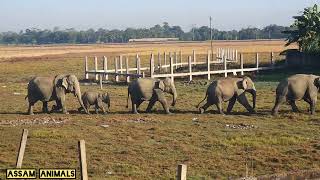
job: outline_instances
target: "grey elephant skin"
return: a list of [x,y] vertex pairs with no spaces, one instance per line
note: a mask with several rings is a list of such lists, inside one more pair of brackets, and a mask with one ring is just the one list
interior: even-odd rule
[[[110,98],[109,93],[102,93],[94,91],[86,91],[82,96],[82,100],[84,104],[85,107],[88,111],[89,113],[90,106],[94,105],[95,107],[95,113],[98,114],[98,111],[100,108],[105,115],[107,113],[105,109],[105,105],[107,105],[108,111],[110,107]],[[84,109],[81,107],[79,107],[78,110],[80,112]]]
[[177,96],[177,92],[174,84],[169,77],[164,80],[162,80],[151,78],[140,78],[130,83],[128,87],[128,91],[127,108],[128,106],[129,102],[129,97],[131,97],[132,107],[132,113],[137,114],[138,114],[138,109],[141,103],[145,101],[149,101],[148,108],[147,106],[146,112],[150,112],[155,103],[158,101],[161,103],[166,113],[168,114],[172,113],[169,110],[169,106],[165,97],[165,93],[169,93],[173,96],[173,100],[171,105],[173,106],[176,104]]
[[73,93],[77,97],[80,104],[85,110],[87,114],[87,112],[82,101],[82,97],[81,94],[79,81],[75,75],[58,75],[54,77],[36,77],[31,80],[28,84],[28,93],[26,97],[29,103],[28,114],[33,115],[33,108],[34,104],[38,101],[42,101],[43,105],[42,111],[45,113],[49,113],[48,108],[48,101],[56,101],[56,105],[54,110],[58,110],[62,109],[63,114],[68,114],[67,109],[65,103],[65,99],[66,93]]
[[[222,106],[222,103],[229,101],[227,109],[227,113],[230,113],[236,101],[237,101],[245,107],[247,111],[251,113],[255,113],[256,95],[256,91],[255,86],[252,80],[248,77],[241,78],[223,78],[216,80],[211,83],[207,89],[205,98],[196,106],[199,109],[200,113],[204,113],[208,107],[212,105],[216,105],[219,113],[224,114]],[[245,95],[245,91],[251,93],[253,98],[253,106],[251,106]],[[207,98],[207,102],[203,106],[199,108],[199,105]]]
[[274,115],[278,114],[280,104],[287,101],[291,106],[293,111],[295,112],[299,112],[299,110],[295,103],[295,101],[299,100],[303,100],[309,104],[310,106],[310,113],[313,114],[315,113],[315,108],[317,100],[317,94],[319,90],[320,84],[320,77],[315,75],[309,74],[296,74],[285,79],[278,84],[276,91],[276,97],[275,104],[272,110],[272,114]]

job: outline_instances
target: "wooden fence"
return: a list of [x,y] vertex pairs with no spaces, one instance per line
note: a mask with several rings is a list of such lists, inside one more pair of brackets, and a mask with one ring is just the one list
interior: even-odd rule
[[[109,80],[109,75],[114,76],[116,82],[119,82],[119,77],[121,76],[126,77],[126,82],[130,82],[130,77],[138,78],[142,77],[161,78],[170,77],[173,81],[175,77],[189,77],[190,82],[194,76],[201,76],[206,75],[209,81],[212,74],[223,74],[226,78],[230,72],[234,75],[240,74],[244,76],[244,72],[249,72],[263,70],[267,70],[281,68],[284,66],[275,66],[274,59],[274,53],[270,52],[270,64],[266,66],[260,66],[259,61],[259,53],[256,53],[255,60],[255,67],[244,68],[244,55],[233,49],[224,49],[218,48],[215,53],[215,58],[213,58],[213,53],[208,50],[205,61],[198,61],[196,53],[193,49],[192,54],[188,56],[185,62],[181,51],[167,54],[165,51],[163,54],[158,53],[156,58],[155,54],[151,53],[148,67],[141,67],[141,59],[138,53],[135,57],[135,67],[129,67],[129,60],[128,56],[119,56],[114,58],[114,69],[108,69],[108,58],[104,55],[102,59],[103,63],[101,69],[98,68],[98,58],[94,56],[94,69],[90,70],[88,68],[88,57],[85,57],[85,79],[89,79],[89,75],[93,75],[97,81]],[[206,70],[194,71],[193,68],[201,65],[206,66]],[[228,68],[228,64],[236,65],[240,61],[238,68]],[[214,70],[211,68],[218,65],[223,67],[219,70]],[[176,69],[183,69],[184,67],[187,72],[182,72]]]

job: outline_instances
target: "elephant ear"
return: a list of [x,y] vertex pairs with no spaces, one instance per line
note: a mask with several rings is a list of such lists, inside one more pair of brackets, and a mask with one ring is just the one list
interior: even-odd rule
[[163,92],[165,88],[165,86],[164,82],[160,80],[161,81],[155,82],[158,84],[156,86],[157,88],[162,90]]
[[245,78],[243,78],[243,80],[237,82],[238,89],[235,91],[237,91],[237,95],[240,95],[245,92],[246,88],[247,90],[248,84],[247,86],[248,80]]
[[68,89],[68,84],[67,77],[63,77],[65,78],[62,78],[61,83],[62,87],[65,87],[63,88]]
[[246,78],[245,77],[242,81],[242,86],[245,91],[248,87],[248,79]]

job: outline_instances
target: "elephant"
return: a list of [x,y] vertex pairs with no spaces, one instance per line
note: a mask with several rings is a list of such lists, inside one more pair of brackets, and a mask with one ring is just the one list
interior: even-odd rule
[[309,110],[311,114],[315,114],[315,108],[317,100],[317,94],[319,90],[320,84],[320,76],[318,76],[310,74],[297,74],[289,77],[285,79],[279,83],[276,89],[276,97],[275,104],[272,110],[272,115],[277,115],[279,110],[280,104],[286,101],[291,105],[293,112],[299,112],[299,110],[295,103],[295,101],[304,99],[302,100],[306,101],[310,106]]
[[25,99],[29,98],[28,99],[29,104],[28,113],[29,115],[33,115],[33,108],[34,104],[38,101],[42,101],[43,105],[42,110],[45,113],[49,113],[48,108],[48,102],[52,101],[56,101],[55,111],[62,109],[63,114],[68,114],[66,107],[65,100],[66,93],[73,93],[78,100],[80,104],[84,109],[87,114],[88,112],[84,105],[82,99],[79,82],[75,75],[69,74],[71,75],[58,75],[54,77],[35,77],[29,81],[27,89],[28,89],[28,93]]
[[[110,109],[110,98],[109,93],[101,93],[94,91],[88,91],[84,93],[83,92],[82,98],[82,102],[83,100],[84,105],[88,111],[88,113],[91,105],[95,105],[95,113],[98,114],[98,109],[100,108],[105,115],[106,113],[106,111],[104,107],[104,104],[107,104],[108,110]],[[81,107],[79,107],[78,110],[80,112],[84,109]]]
[[[201,114],[205,112],[208,107],[214,104],[216,105],[219,113],[224,114],[222,106],[222,101],[229,101],[227,109],[227,113],[230,113],[236,101],[236,100],[245,107],[247,111],[251,113],[255,113],[256,97],[256,91],[255,86],[251,78],[244,76],[246,77],[240,78],[223,78],[216,80],[211,83],[207,89],[205,97],[200,103],[196,106]],[[253,106],[251,106],[245,95],[245,92],[249,92],[253,98]],[[207,98],[207,103],[203,105],[203,106],[199,108],[200,105]]]
[[158,101],[161,103],[166,113],[167,114],[171,114],[167,101],[165,97],[165,93],[169,93],[169,94],[173,95],[173,100],[171,106],[175,106],[177,98],[177,92],[174,84],[169,77],[163,80],[151,78],[139,78],[129,84],[128,89],[127,107],[128,109],[129,100],[129,96],[131,96],[132,108],[132,113],[137,114],[138,114],[138,109],[140,105],[143,101],[150,101],[146,110],[147,112],[151,112],[151,110],[155,103]]

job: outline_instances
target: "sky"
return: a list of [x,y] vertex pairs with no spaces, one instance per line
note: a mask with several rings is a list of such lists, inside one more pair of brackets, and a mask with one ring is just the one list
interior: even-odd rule
[[292,17],[302,12],[305,7],[310,6],[316,3],[320,5],[320,0],[161,0],[157,1],[153,0],[1,0],[0,5],[0,32],[11,31],[19,31],[28,28],[51,29],[58,26],[62,29],[69,28],[74,28],[78,30],[83,30],[91,28],[97,29],[100,28],[110,29],[141,28],[150,27],[167,22],[171,25],[179,25],[185,30],[189,30],[193,27],[199,27],[205,25],[209,26],[209,17],[212,16],[213,20],[213,27],[222,30],[227,30],[238,29],[249,27],[256,27],[261,28],[271,24],[283,25],[287,26],[293,23]]

